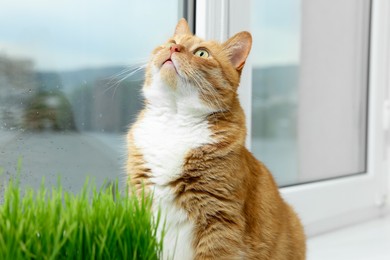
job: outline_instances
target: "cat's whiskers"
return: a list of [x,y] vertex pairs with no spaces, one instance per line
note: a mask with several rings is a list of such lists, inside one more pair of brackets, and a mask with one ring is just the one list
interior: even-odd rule
[[[205,89],[203,85],[204,85],[201,78],[197,75],[195,73],[191,73],[193,71],[190,71],[190,79],[192,80],[196,87],[200,89],[199,93],[202,99],[204,100],[211,105],[214,105],[211,99],[205,95],[206,90]],[[220,109],[220,106],[217,100],[217,108]]]
[[133,64],[133,65],[127,67],[109,77],[105,78],[109,80],[109,83],[113,82],[115,80],[119,77],[123,76],[123,75],[138,69],[138,68],[142,66],[146,66],[147,62],[147,60],[146,59],[141,61],[141,60],[134,63]]
[[146,68],[147,64],[143,62],[143,64],[134,65],[119,72],[108,78],[109,80],[107,84],[108,86],[104,92],[105,93],[113,88],[114,88],[113,95],[114,98],[116,91],[120,86],[122,82],[133,76],[140,71]]
[[131,71],[134,69],[134,66],[130,66],[132,67],[128,67],[113,75],[107,78],[108,80],[109,78],[110,82],[114,80],[118,77]]
[[[204,80],[201,79],[199,75],[195,74],[193,74],[194,79],[196,79],[197,85],[202,91],[201,90],[202,95],[210,104],[215,105],[216,105],[218,110],[217,112],[220,112],[227,111],[226,104],[222,101],[218,99],[218,93],[210,83]],[[204,92],[208,92],[214,99],[214,101],[207,97]]]
[[[216,105],[218,110],[220,110],[218,112],[228,111],[228,109],[225,109],[226,106],[223,101],[221,101],[217,98],[218,94],[217,92],[211,84],[199,76],[193,69],[187,61],[180,63],[183,67],[182,71],[187,74],[187,77],[193,81],[197,87],[201,90],[200,93],[201,97],[207,102],[211,105]],[[214,102],[208,97],[204,94],[207,92],[214,98]]]

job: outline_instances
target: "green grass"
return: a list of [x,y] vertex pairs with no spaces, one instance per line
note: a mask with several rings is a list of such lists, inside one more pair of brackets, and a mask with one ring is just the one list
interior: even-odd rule
[[139,199],[132,195],[124,195],[117,191],[113,192],[112,186],[99,191],[87,181],[82,191],[77,195],[63,191],[60,184],[56,188],[46,189],[43,184],[37,192],[31,189],[21,190],[17,181],[12,180],[5,184],[5,188],[0,193],[0,197],[4,196],[3,201],[0,201],[0,259],[130,259],[158,259],[162,249],[162,241],[157,239],[159,217],[154,223],[152,220],[151,199],[146,197]]

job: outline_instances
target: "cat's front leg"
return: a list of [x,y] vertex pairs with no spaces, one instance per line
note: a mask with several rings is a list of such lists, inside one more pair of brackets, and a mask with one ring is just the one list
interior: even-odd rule
[[216,243],[215,239],[212,241],[207,241],[207,243],[210,243],[215,245],[211,245],[204,247],[200,250],[198,249],[197,253],[195,255],[194,260],[219,260],[217,259],[223,260],[227,259],[232,260],[240,260],[247,259],[245,252],[241,249],[237,249],[237,245],[228,242],[228,243],[223,245],[219,244],[224,241],[226,242],[226,240],[219,241]]
[[[228,259],[237,260],[246,259],[246,255],[244,246],[243,235],[243,231],[240,224],[233,222],[229,221],[227,222],[214,219],[210,219],[209,224],[198,230],[195,252],[194,260],[219,259]],[[220,216],[216,218],[220,218]]]

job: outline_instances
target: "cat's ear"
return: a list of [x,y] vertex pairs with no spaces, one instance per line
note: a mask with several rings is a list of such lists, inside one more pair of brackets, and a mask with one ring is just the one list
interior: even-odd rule
[[244,65],[251,48],[252,44],[252,37],[250,33],[245,31],[238,33],[233,36],[226,41],[223,45],[224,49],[228,51],[227,52],[231,62],[237,71],[241,71]]
[[187,34],[192,35],[191,31],[187,22],[184,18],[181,18],[178,23],[176,27],[174,35],[183,35]]

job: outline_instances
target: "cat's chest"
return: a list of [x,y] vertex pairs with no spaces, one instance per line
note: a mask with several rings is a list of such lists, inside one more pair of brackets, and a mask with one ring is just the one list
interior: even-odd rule
[[146,167],[150,169],[150,176],[155,204],[161,211],[167,230],[164,239],[163,255],[162,259],[179,259],[181,260],[192,259],[193,253],[192,245],[194,225],[188,218],[187,213],[176,205],[174,191],[170,188],[169,183],[177,178],[181,175],[186,157],[191,150],[212,142],[211,133],[207,121],[196,118],[183,116],[177,114],[163,113],[152,111],[148,111],[143,114],[142,119],[138,121],[134,130],[134,141],[137,148],[141,151],[144,161]]
[[191,150],[212,142],[211,133],[207,120],[202,120],[198,118],[194,117],[171,113],[163,113],[156,111],[146,111],[143,117],[138,123],[134,131],[134,140],[135,144],[141,151],[147,167],[151,170],[152,182],[158,185],[165,185],[174,179],[180,176],[185,159],[188,154]]

